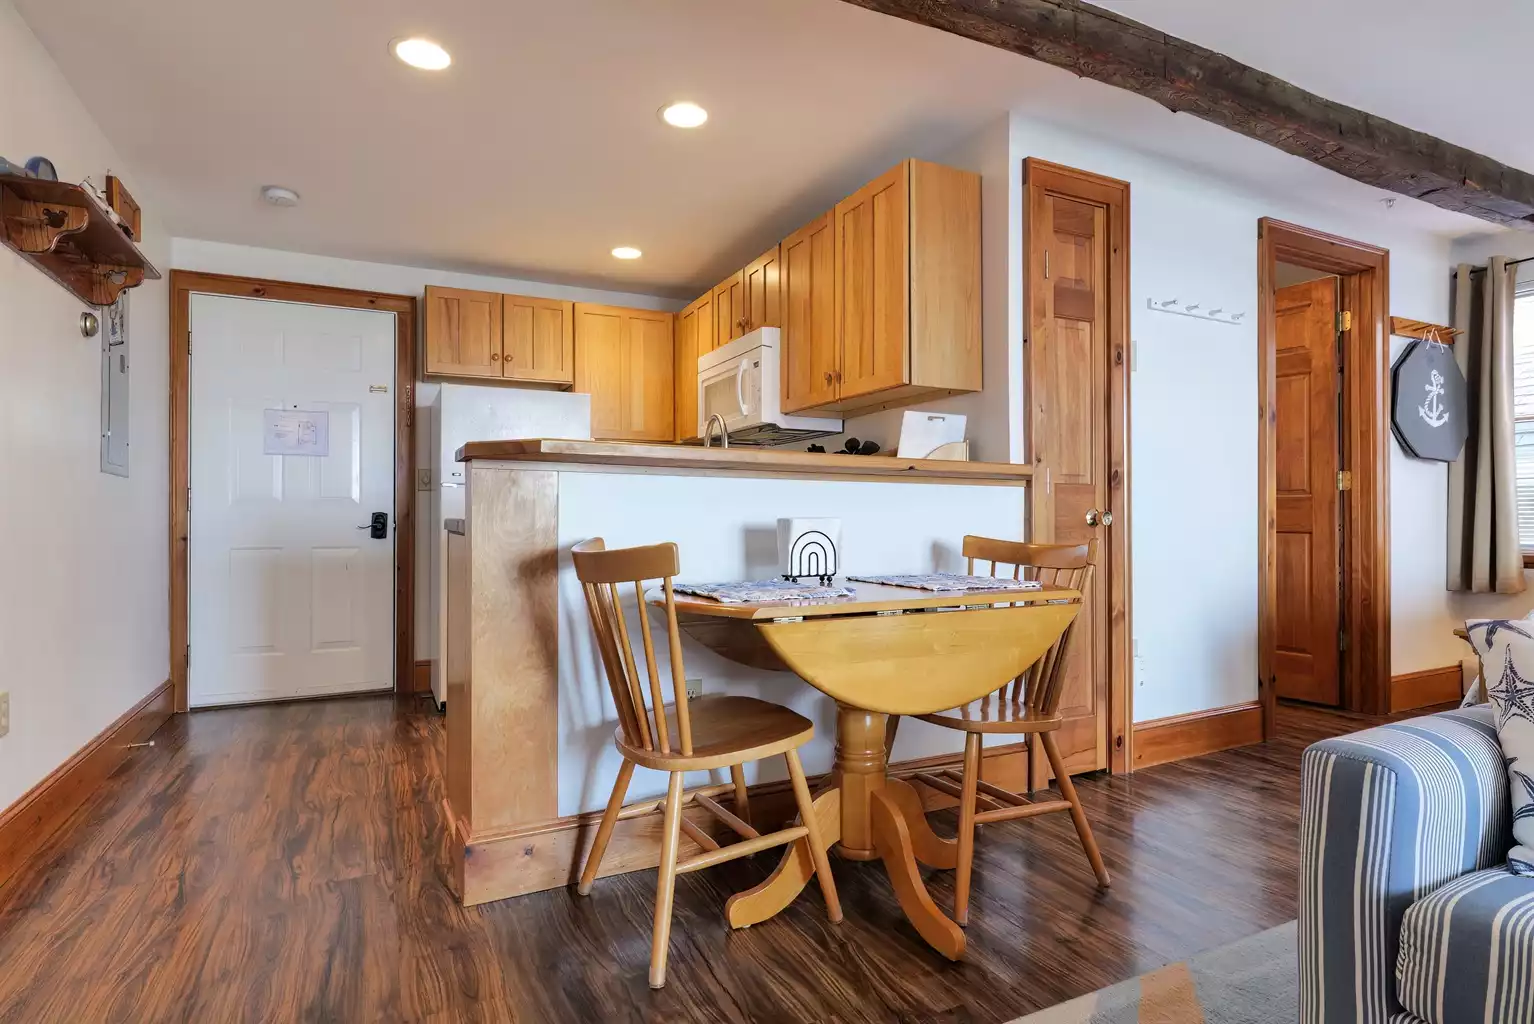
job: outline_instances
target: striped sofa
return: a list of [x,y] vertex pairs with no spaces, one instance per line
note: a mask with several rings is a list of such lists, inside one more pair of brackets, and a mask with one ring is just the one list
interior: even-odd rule
[[1534,878],[1513,877],[1503,865],[1513,845],[1507,771],[1490,708],[1459,709],[1320,742],[1305,752],[1302,771],[1300,953],[1300,1024],[1534,1024]]

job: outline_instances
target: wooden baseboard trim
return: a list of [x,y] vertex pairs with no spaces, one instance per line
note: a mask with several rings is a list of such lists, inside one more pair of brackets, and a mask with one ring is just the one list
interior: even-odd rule
[[429,660],[416,660],[413,665],[412,686],[412,692],[418,694],[431,691],[431,677],[433,662]]
[[1392,713],[1460,701],[1463,697],[1463,673],[1459,663],[1395,676],[1391,678],[1389,708]]
[[0,815],[0,885],[4,885],[78,807],[86,801],[128,756],[130,745],[146,740],[173,714],[173,692],[169,678],[137,704],[127,711],[63,764],[45,777]]
[[[595,811],[534,823],[511,830],[464,839],[455,825],[448,839],[453,853],[452,882],[466,906],[562,887],[575,882],[602,814]],[[659,863],[662,818],[658,813],[618,821],[600,870],[600,877],[653,868]],[[985,748],[982,778],[1015,791],[1025,788],[1027,761],[1026,742]],[[776,781],[750,786],[749,799],[753,823],[784,822],[795,814],[788,781]],[[962,755],[956,752],[891,764],[890,775],[902,777],[925,771],[961,767]],[[703,809],[690,806],[683,814],[696,825],[715,836],[733,839],[733,835]],[[916,787],[929,811],[953,806],[956,802],[951,796],[920,786]],[[702,851],[684,834],[682,858]],[[812,789],[820,779],[810,779]]]
[[1263,712],[1261,701],[1253,702],[1138,723],[1134,727],[1134,766],[1136,770],[1183,759],[1263,742]]

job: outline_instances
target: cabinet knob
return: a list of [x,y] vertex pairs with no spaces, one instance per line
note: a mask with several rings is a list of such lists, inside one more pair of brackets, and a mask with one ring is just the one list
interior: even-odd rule
[[490,357],[492,362],[499,361],[501,357],[499,353],[492,353]]
[[824,372],[824,382],[827,384],[831,384],[833,381],[833,374],[830,372]]

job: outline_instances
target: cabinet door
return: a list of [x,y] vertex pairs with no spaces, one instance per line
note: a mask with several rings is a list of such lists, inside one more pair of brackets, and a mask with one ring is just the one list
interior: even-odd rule
[[576,390],[591,395],[592,436],[598,440],[674,440],[672,314],[580,303],[574,304],[576,356]]
[[498,378],[502,377],[502,296],[496,293],[428,286],[425,290],[426,305],[423,373]]
[[745,289],[747,332],[766,326],[782,327],[780,275],[781,268],[780,245],[774,247],[747,266],[743,272]]
[[746,300],[743,272],[738,272],[714,288],[713,299],[716,328],[714,342],[716,348],[745,334]]
[[673,377],[675,418],[674,439],[680,442],[698,435],[698,357],[701,352],[711,351],[714,327],[713,316],[713,297],[711,292],[697,300],[676,316],[674,338],[674,370]]
[[540,383],[571,385],[574,381],[574,345],[573,302],[509,295],[503,298],[503,351],[502,374],[505,378]]
[[836,376],[840,369],[840,354],[835,321],[835,238],[833,214],[829,212],[790,235],[781,245],[782,335],[782,405],[787,413],[836,401],[838,395]]
[[840,398],[853,398],[909,382],[909,163],[902,163],[838,204],[835,210],[837,258],[836,317],[841,349]]

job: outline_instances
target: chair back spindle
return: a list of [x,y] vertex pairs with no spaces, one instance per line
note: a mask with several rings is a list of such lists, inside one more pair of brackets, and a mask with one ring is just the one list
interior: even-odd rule
[[[571,553],[585,596],[597,644],[626,743],[647,751],[692,756],[693,745],[673,581],[679,569],[678,549],[674,543],[607,551],[601,537],[576,544]],[[644,600],[644,583],[649,580],[662,581],[671,676],[672,703],[667,705]],[[644,676],[624,612],[620,587],[630,583],[640,613],[639,646],[644,665]],[[674,715],[674,722],[668,720],[668,710]]]
[[[1097,540],[1075,545],[1030,544],[975,536],[965,536],[961,553],[966,559],[968,574],[975,575],[976,561],[989,563],[989,577],[1035,580],[1046,586],[1059,586],[1074,589],[1085,595],[1097,557]],[[994,692],[996,700],[1026,705],[1030,711],[1042,716],[1055,715],[1064,692],[1066,657],[1079,615],[1032,667]],[[990,704],[988,696],[981,708]]]

